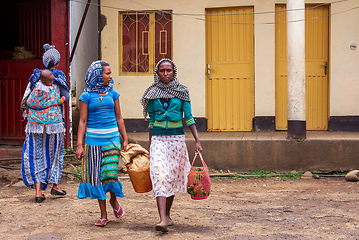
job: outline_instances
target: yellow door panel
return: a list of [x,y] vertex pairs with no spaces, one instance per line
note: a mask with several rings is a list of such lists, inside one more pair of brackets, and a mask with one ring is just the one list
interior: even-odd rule
[[209,131],[252,131],[252,120],[254,116],[254,86],[253,19],[253,7],[237,7],[235,8],[206,9],[206,58],[207,62],[206,95],[206,114]]
[[[327,130],[328,126],[329,90],[328,64],[329,60],[329,24],[328,19],[329,7],[325,5],[314,8],[306,9],[306,24],[305,22],[306,46],[305,52],[306,54],[306,118],[307,130]],[[276,102],[276,117],[276,130],[287,130],[287,58],[286,21],[285,5],[276,5],[276,29],[275,33],[276,37]],[[312,5],[306,5],[307,8]]]

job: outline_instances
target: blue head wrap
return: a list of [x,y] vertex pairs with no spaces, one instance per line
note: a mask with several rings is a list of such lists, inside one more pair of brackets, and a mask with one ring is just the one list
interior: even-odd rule
[[101,63],[105,61],[94,61],[89,67],[86,74],[85,81],[87,85],[87,88],[83,91],[88,92],[102,93],[110,91],[113,87],[114,82],[112,78],[109,85],[105,87],[103,80],[103,73]]

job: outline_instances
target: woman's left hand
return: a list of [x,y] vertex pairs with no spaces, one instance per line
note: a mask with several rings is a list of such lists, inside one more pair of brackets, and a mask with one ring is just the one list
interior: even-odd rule
[[122,146],[122,150],[125,151],[127,150],[128,142],[127,138],[125,141],[124,139]]

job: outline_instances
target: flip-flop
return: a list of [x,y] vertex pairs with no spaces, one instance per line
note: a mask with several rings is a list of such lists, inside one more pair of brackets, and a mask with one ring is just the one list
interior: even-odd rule
[[[116,200],[119,206],[119,208],[117,211],[111,204],[111,206],[113,209],[113,211],[115,218],[119,218],[118,219],[124,216],[125,211],[123,209],[119,203],[118,200]],[[118,217],[118,213],[121,211],[119,210],[122,210],[122,214],[119,216]]]
[[109,221],[108,219],[100,219],[99,218],[100,224],[97,222],[96,221],[95,226],[103,227],[106,226]]
[[158,231],[164,232],[168,232],[168,228],[167,225],[165,225],[161,223],[159,225],[158,223],[155,227],[155,230]]
[[167,222],[167,226],[173,226],[174,223],[173,222],[171,219],[168,219]]

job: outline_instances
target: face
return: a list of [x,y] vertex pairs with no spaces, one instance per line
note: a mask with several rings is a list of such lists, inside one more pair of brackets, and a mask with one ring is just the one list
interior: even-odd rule
[[168,83],[173,80],[174,73],[172,65],[170,62],[162,62],[159,66],[157,74],[158,74],[159,78],[162,83]]
[[51,79],[43,79],[45,80],[41,80],[44,85],[48,86],[52,86],[53,84],[53,80]]
[[111,73],[111,69],[110,66],[104,66],[102,70],[103,70],[103,81],[105,86],[108,86],[111,82],[112,77]]

